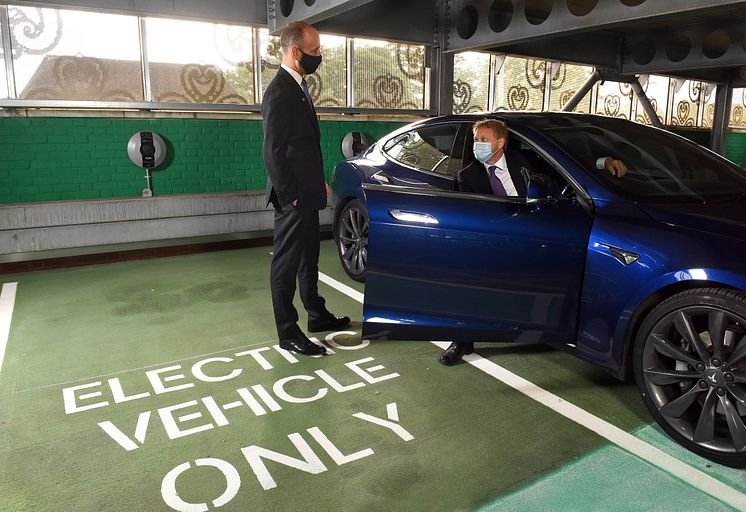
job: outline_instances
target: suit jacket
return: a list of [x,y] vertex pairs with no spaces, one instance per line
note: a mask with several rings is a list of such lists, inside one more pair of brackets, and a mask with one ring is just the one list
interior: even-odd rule
[[[493,193],[485,165],[477,160],[475,160],[460,171],[458,176],[459,190],[465,192],[470,192],[484,194],[491,194]],[[508,170],[519,197],[526,197],[527,193],[530,174],[526,161],[517,153],[508,152],[505,153]]]
[[315,110],[308,100],[302,89],[291,75],[281,67],[266,88],[261,105],[264,137],[263,148],[263,156],[268,175],[267,188],[267,204],[272,203],[277,209],[298,199],[298,207],[319,210],[325,208],[327,203],[325,179],[323,169],[323,159],[320,146],[320,130]]

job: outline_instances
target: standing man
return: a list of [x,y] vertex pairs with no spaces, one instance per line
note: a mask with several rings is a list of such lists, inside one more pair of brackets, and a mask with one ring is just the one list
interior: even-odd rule
[[298,326],[298,313],[293,304],[297,279],[299,284],[301,300],[308,314],[308,331],[316,332],[345,328],[351,322],[348,316],[337,318],[326,309],[324,300],[318,293],[318,264],[320,247],[319,230],[319,210],[325,209],[327,201],[321,149],[319,125],[304,76],[315,72],[321,62],[320,37],[314,28],[303,22],[291,22],[284,28],[280,39],[283,57],[280,69],[266,88],[261,106],[264,136],[263,155],[268,174],[267,191],[267,203],[274,206],[274,235],[270,279],[273,307],[280,347],[306,355],[326,354],[326,348],[312,343]]

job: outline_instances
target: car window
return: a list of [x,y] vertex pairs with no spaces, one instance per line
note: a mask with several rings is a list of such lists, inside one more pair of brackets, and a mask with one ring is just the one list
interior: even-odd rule
[[455,123],[442,124],[422,126],[395,137],[385,143],[382,150],[389,156],[400,163],[422,170],[434,172],[448,176],[456,176],[461,167],[460,163],[461,153],[454,155],[454,142],[458,133],[459,124]]
[[[739,167],[688,141],[664,131],[617,119],[579,116],[567,117],[558,116],[550,119],[532,120],[532,124],[613,190],[643,201],[702,201],[744,197],[746,193],[746,174]],[[596,170],[596,160],[602,157],[610,157],[622,160],[628,169],[626,175],[620,179],[607,172]]]
[[506,153],[519,154],[518,158],[527,167],[529,178],[528,198],[541,198],[565,196],[570,197],[574,196],[574,191],[560,172],[528,143],[515,135],[511,134]]

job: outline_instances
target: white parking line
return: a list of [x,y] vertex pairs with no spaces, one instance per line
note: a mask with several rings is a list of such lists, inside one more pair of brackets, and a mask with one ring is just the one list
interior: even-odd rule
[[[746,495],[703,472],[689,465],[600,418],[551,393],[491,361],[474,353],[463,358],[466,362],[523,394],[597,434],[623,449],[665,471],[711,496],[739,510],[746,510]],[[364,295],[356,291],[326,275],[319,273],[319,278],[323,282],[362,304]],[[450,343],[432,341],[436,346],[445,349]],[[350,294],[345,290],[352,290],[355,294]]]
[[14,305],[17,286],[17,282],[4,283],[0,292],[0,371],[2,371],[2,366],[7,343],[9,337],[10,327]]

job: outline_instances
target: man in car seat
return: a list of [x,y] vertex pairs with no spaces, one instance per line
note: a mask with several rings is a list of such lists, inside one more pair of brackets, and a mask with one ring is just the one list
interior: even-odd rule
[[[505,149],[508,141],[508,130],[505,122],[494,119],[482,119],[473,125],[475,161],[465,167],[458,175],[459,191],[502,196],[526,197],[531,174],[528,164],[519,153],[506,153]],[[474,350],[474,342],[453,342],[441,356],[440,362],[446,365],[453,365],[462,359],[463,355],[471,354]],[[620,160],[608,157],[597,159],[597,168],[605,169],[613,175],[621,177],[626,173],[626,168]]]

